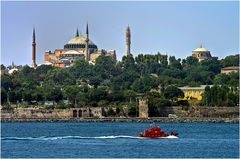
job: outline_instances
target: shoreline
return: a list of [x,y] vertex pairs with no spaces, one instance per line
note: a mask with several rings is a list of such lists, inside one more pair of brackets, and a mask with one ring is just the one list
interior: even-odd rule
[[177,123],[236,123],[240,124],[239,123],[240,118],[202,118],[190,117],[178,118],[158,117],[154,117],[146,119],[142,118],[136,118],[132,117],[134,118],[3,118],[1,119],[1,123],[6,122],[143,122],[150,123],[154,121],[155,122],[161,122],[172,123],[170,122]]

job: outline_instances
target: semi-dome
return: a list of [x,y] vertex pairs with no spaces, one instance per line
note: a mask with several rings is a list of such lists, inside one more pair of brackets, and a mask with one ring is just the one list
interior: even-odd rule
[[68,51],[67,51],[64,53],[62,54],[80,54],[80,53],[74,50],[70,50]]
[[[69,41],[68,44],[86,44],[86,37],[82,36],[84,35],[81,35],[77,36]],[[95,45],[90,39],[88,43],[90,45]]]

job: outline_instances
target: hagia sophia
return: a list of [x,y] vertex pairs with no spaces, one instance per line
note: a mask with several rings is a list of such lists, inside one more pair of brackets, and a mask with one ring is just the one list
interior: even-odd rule
[[59,67],[68,67],[72,65],[76,59],[84,58],[87,61],[94,63],[99,56],[102,55],[109,56],[115,59],[116,59],[116,51],[114,50],[109,51],[102,49],[98,49],[97,45],[92,42],[89,37],[89,34],[88,25],[87,23],[86,30],[86,36],[84,36],[77,31],[75,37],[72,39],[66,44],[65,44],[63,49],[56,49],[54,52],[48,51],[45,52],[45,64],[47,64]]
[[[69,67],[73,65],[75,60],[78,59],[84,59],[90,63],[94,64],[95,63],[97,58],[101,55],[109,56],[113,58],[114,59],[116,59],[116,52],[117,51],[113,50],[108,51],[104,49],[98,49],[97,45],[93,43],[91,39],[89,37],[89,30],[88,25],[87,23],[86,30],[86,36],[79,34],[78,29],[74,38],[68,41],[68,43],[64,45],[63,49],[55,49],[53,52],[49,50],[46,51],[44,55],[45,63],[45,65],[50,65],[58,67]],[[204,49],[201,44],[201,46],[200,47],[192,51],[192,56],[197,58],[200,61],[213,58],[212,57],[210,51],[205,48]],[[36,48],[35,29],[33,29],[32,48],[32,67],[37,67],[36,60]],[[126,56],[130,55],[131,35],[130,27],[128,26],[126,30],[126,49],[125,56]]]

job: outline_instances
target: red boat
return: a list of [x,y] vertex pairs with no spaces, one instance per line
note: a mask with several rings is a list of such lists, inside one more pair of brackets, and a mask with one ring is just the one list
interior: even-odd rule
[[146,138],[177,138],[178,133],[174,132],[173,131],[170,135],[161,130],[162,129],[154,124],[153,123],[150,129],[146,129],[145,131],[140,133],[139,136],[139,137]]

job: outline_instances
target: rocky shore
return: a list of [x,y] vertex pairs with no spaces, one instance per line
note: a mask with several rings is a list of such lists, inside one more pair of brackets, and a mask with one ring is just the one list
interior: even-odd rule
[[190,117],[178,118],[158,117],[154,117],[152,118],[145,119],[141,118],[48,118],[42,119],[44,118],[38,119],[40,118],[7,118],[1,119],[1,122],[149,122],[149,123],[154,121],[155,122],[165,122],[184,123],[190,123],[201,122],[206,123],[204,122],[211,123],[239,123],[239,120],[240,118],[202,118]]

